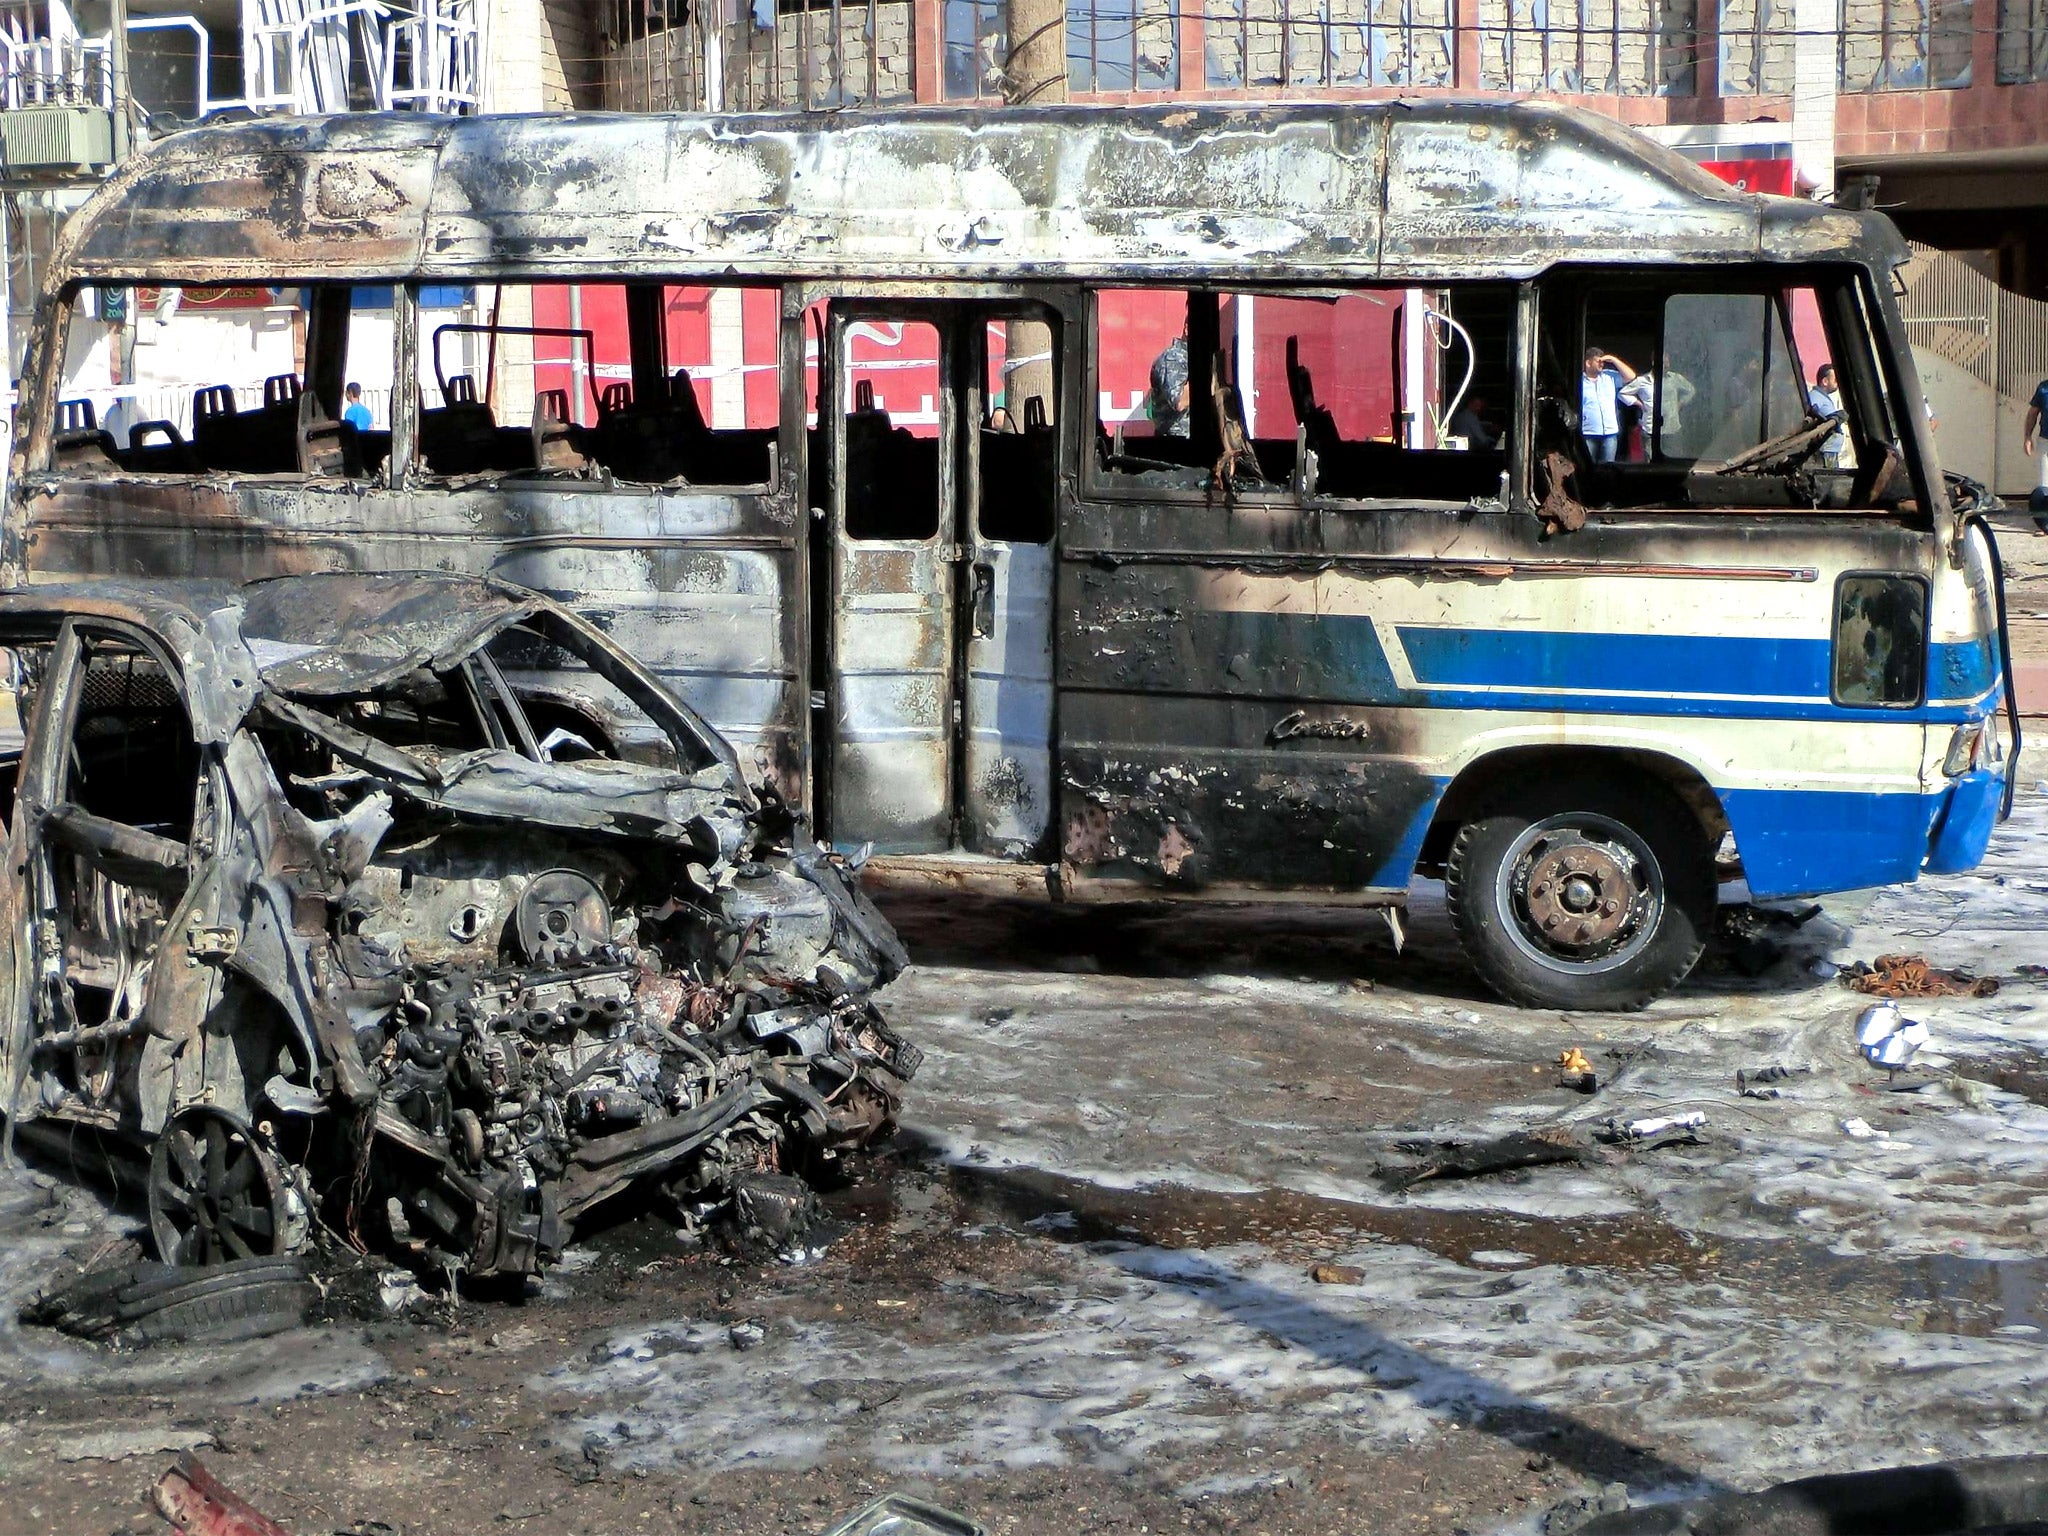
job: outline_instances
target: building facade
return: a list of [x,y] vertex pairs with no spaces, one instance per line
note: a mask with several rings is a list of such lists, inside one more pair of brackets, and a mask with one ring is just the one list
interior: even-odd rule
[[[1361,100],[1435,93],[1568,99],[1641,129],[1743,186],[1880,206],[1930,252],[1926,312],[1916,332],[1942,415],[2002,422],[2047,365],[2048,274],[2048,0],[579,0],[0,0],[0,179],[13,363],[42,257],[62,217],[130,146],[187,123],[249,113],[354,111],[841,110],[940,103],[1251,101],[1314,97]],[[292,295],[251,290],[193,301],[139,293],[74,360],[79,386],[140,415],[175,421],[223,326],[248,332],[236,341],[288,369],[302,323]],[[1992,432],[1972,469],[2003,485],[2018,447]],[[390,382],[366,354],[363,381],[377,409]]]

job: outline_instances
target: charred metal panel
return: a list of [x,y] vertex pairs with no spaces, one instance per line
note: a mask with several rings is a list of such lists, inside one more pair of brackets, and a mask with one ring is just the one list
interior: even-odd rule
[[1441,785],[1398,752],[1397,730],[1375,730],[1378,740],[1306,735],[1274,742],[1271,709],[1259,703],[1088,692],[1063,696],[1060,797],[1061,857],[1065,863],[1094,877],[1140,879],[1193,890],[1209,885],[1352,889],[1404,886]]
[[333,150],[310,134],[273,137],[253,129],[195,130],[130,164],[98,195],[119,209],[85,222],[67,256],[98,275],[200,283],[277,280],[287,275],[343,278],[407,272],[419,264],[422,208],[435,180],[436,145],[416,130],[373,139],[360,150]]
[[1042,843],[1052,820],[1053,647],[1052,643],[1055,563],[1050,545],[990,542],[978,550],[968,619],[974,631],[968,640],[963,822],[964,840],[976,851],[1012,858],[1025,857]]
[[866,543],[841,538],[837,545],[837,601],[832,652],[833,730],[831,753],[830,835],[841,845],[871,843],[883,852],[927,852],[945,848],[952,842],[953,662],[949,545],[945,541]]
[[815,119],[611,118],[598,133],[574,118],[502,118],[490,133],[452,133],[425,229],[426,261],[471,267],[518,267],[543,262],[565,273],[614,271],[620,261],[695,269],[916,277],[1003,275],[1049,255],[1096,271],[1185,270],[1218,257],[1367,266],[1376,259],[1383,120],[1360,112],[1284,116],[1209,109],[1179,112],[1077,112],[1019,117],[957,112],[843,118],[821,133]]
[[1268,713],[1276,719],[1293,700],[1393,704],[1401,699],[1370,614],[1316,614],[1272,591],[1314,580],[1308,574],[1261,579],[1225,568],[1145,563],[1117,567],[1071,566],[1060,606],[1069,619],[1059,665],[1060,685],[1132,693],[1235,695],[1273,700]]
[[[508,579],[570,601],[695,705],[737,746],[743,760],[791,794],[799,792],[803,709],[798,687],[797,557],[786,517],[772,499],[755,496],[513,485],[397,492],[345,485],[223,477],[90,479],[49,475],[34,489],[27,564],[33,581],[108,574],[142,577],[168,570],[237,582],[275,574],[432,568]],[[565,704],[605,702],[610,695],[593,680],[579,687],[571,673],[547,680]]]
[[1052,266],[1076,279],[1194,276],[1216,281],[1486,276],[1623,250],[1653,260],[1840,257],[1886,259],[1899,245],[1881,217],[1840,213],[1759,239],[1778,202],[1734,193],[1676,155],[1593,113],[1547,104],[1431,100],[1279,106],[1056,108],[991,114],[967,108],[820,117],[584,116],[279,120],[178,134],[132,160],[71,223],[52,267],[53,283],[92,278],[300,281],[352,276],[468,282],[518,274],[613,279],[695,272],[754,278],[1012,279],[1017,272]]
[[1564,116],[1438,119],[1418,114],[1391,120],[1382,269],[1417,275],[1470,271],[1474,246],[1488,250],[1492,277],[1534,274],[1560,258],[1559,233],[1568,230],[1569,259],[1688,260],[1753,254],[1756,240],[1756,203],[1688,163],[1681,173],[1643,139],[1590,133],[1581,119]]
[[[1442,786],[1488,746],[1471,725],[1431,727],[1451,709],[1487,710],[1496,735],[1572,745],[1561,721],[1569,711],[1725,709],[1686,697],[1713,687],[1649,660],[1630,635],[1654,636],[1673,614],[1716,615],[1717,633],[1756,636],[1759,665],[1791,671],[1825,659],[1835,573],[1847,568],[1922,570],[1932,549],[1928,532],[1900,518],[1762,514],[1594,513],[1571,539],[1545,539],[1534,519],[1501,511],[1382,507],[1235,507],[1097,501],[1072,508],[1063,530],[1058,585],[1061,857],[1074,876],[1147,879],[1183,890],[1250,884],[1401,887]],[[1822,685],[1803,707],[1816,718],[1834,714]],[[1762,696],[1790,691],[1736,680],[1729,688]],[[1596,651],[1600,635],[1615,636],[1611,666]]]

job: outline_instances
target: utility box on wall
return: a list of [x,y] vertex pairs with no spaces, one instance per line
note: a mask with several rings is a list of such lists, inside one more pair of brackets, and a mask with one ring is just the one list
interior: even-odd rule
[[112,164],[112,114],[102,107],[38,106],[0,111],[0,172],[10,176],[80,174]]

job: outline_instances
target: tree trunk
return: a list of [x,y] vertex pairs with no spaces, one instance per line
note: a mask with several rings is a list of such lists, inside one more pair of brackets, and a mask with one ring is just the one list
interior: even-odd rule
[[[1066,0],[1006,0],[1006,34],[1008,51],[1004,85],[1008,105],[1045,106],[1063,104],[1068,100],[1066,45]],[[1052,329],[1040,321],[1014,321],[1007,323],[1003,392],[1013,430],[1023,430],[1027,399],[1043,399],[1047,422],[1056,417]]]

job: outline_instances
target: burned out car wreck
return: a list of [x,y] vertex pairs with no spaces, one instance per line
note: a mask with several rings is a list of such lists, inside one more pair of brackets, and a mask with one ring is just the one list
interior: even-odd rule
[[[919,1053],[893,1033],[870,998],[903,964],[896,938],[853,881],[769,792],[750,789],[727,743],[597,630],[541,596],[484,579],[332,573],[251,583],[40,588],[0,595],[0,640],[12,665],[22,754],[7,818],[11,879],[0,883],[1,1057],[10,1138],[94,1130],[113,1149],[147,1158],[150,1223],[163,1259],[196,1264],[290,1251],[321,1230],[452,1278],[533,1274],[603,1205],[633,1192],[690,1214],[709,1212],[749,1175],[803,1173],[888,1129]],[[610,729],[555,724],[519,681],[571,677]]]

